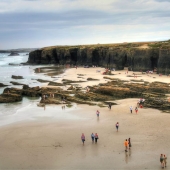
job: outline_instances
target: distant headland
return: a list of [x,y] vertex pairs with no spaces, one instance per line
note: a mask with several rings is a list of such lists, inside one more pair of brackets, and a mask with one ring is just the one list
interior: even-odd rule
[[16,49],[10,49],[4,50],[0,50],[0,53],[18,53],[16,54],[21,53],[28,53],[32,51],[37,50],[37,48],[20,48]]

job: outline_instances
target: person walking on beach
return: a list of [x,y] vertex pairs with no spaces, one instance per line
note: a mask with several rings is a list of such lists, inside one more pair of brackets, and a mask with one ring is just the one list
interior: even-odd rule
[[109,103],[108,108],[111,110],[112,105],[113,104]]
[[132,145],[131,144],[131,139],[129,137],[128,142],[129,148],[130,150]]
[[94,143],[95,134],[94,136],[93,132],[91,135],[92,143]]
[[160,156],[160,159],[161,167],[164,168],[164,157],[162,153]]
[[81,139],[83,143],[83,146],[85,141],[85,137],[84,133],[82,133],[81,138]]
[[97,143],[98,138],[99,138],[97,133],[95,133],[95,143]]
[[99,118],[100,111],[99,113],[98,109],[96,112],[97,118]]
[[127,138],[124,142],[125,150],[125,152],[129,152],[127,151],[128,147],[128,143]]
[[136,107],[135,109],[136,115],[138,112],[138,107]]
[[134,107],[130,106],[130,112],[132,113],[133,108]]
[[164,166],[166,167],[167,162],[167,158],[165,154],[164,156]]
[[117,132],[118,132],[119,124],[119,122],[117,122],[116,125]]

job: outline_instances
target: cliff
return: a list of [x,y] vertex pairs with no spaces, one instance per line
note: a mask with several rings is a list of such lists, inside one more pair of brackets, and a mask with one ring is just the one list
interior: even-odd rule
[[59,65],[69,64],[74,66],[77,65],[99,66],[103,67],[119,69],[124,69],[124,67],[128,67],[130,71],[131,70],[135,71],[158,70],[158,73],[166,74],[170,74],[170,41],[165,41],[161,42],[129,43],[115,44],[95,45],[73,46],[60,46],[48,47],[37,50],[30,52],[27,64],[61,64]]

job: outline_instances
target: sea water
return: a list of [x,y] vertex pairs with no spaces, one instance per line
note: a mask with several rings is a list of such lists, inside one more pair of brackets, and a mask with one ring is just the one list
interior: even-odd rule
[[[2,94],[4,89],[7,87],[11,88],[12,87],[18,88],[22,88],[22,85],[13,85],[10,83],[11,81],[18,82],[20,83],[29,85],[31,87],[40,86],[40,87],[44,84],[37,81],[35,80],[38,79],[43,79],[47,80],[54,81],[54,79],[50,77],[40,73],[36,74],[34,70],[38,67],[45,67],[50,65],[40,65],[36,66],[28,65],[23,65],[20,63],[26,63],[28,59],[28,55],[25,54],[27,53],[21,53],[20,52],[18,56],[9,56],[8,57],[9,53],[0,53],[0,83],[2,83],[9,86],[0,88],[0,94]],[[13,103],[0,103],[0,126],[6,125],[12,123],[18,122],[19,121],[34,120],[39,117],[49,117],[53,118],[60,115],[60,118],[62,118],[60,114],[56,115],[56,111],[61,111],[61,106],[57,106],[49,107],[47,112],[44,112],[44,108],[40,107],[37,107],[38,102],[39,104],[40,98],[31,97],[24,97],[22,101]],[[23,76],[23,79],[18,79],[16,80],[11,78],[12,75],[19,76]],[[66,118],[70,118],[69,113],[64,117]],[[56,77],[55,80],[56,82]],[[50,115],[49,113],[50,110]]]
[[[26,53],[21,53],[17,56],[7,56],[10,54],[6,53],[0,53],[0,83],[2,83],[6,85],[8,85],[8,87],[11,87],[22,88],[22,86],[13,86],[10,82],[12,81],[20,83],[29,85],[31,87],[40,86],[43,84],[38,82],[34,79],[41,79],[52,80],[52,78],[43,74],[40,73],[36,75],[34,69],[37,67],[44,67],[48,65],[30,66],[32,65],[24,65],[20,64],[23,63],[27,62],[28,58],[28,54],[27,56]],[[18,79],[16,80],[11,78],[12,75],[19,76],[23,76],[23,79]],[[5,87],[4,88],[0,88],[0,93],[2,93]]]

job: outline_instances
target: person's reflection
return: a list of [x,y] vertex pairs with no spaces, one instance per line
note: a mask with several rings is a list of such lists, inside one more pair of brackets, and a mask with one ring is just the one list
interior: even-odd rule
[[129,154],[129,158],[131,155],[131,149],[129,149],[129,153],[128,151]]
[[127,165],[130,160],[131,156],[131,151],[130,148],[128,152],[125,152],[125,161]]
[[125,152],[125,159],[126,165],[128,162],[128,156],[129,158],[128,152]]

